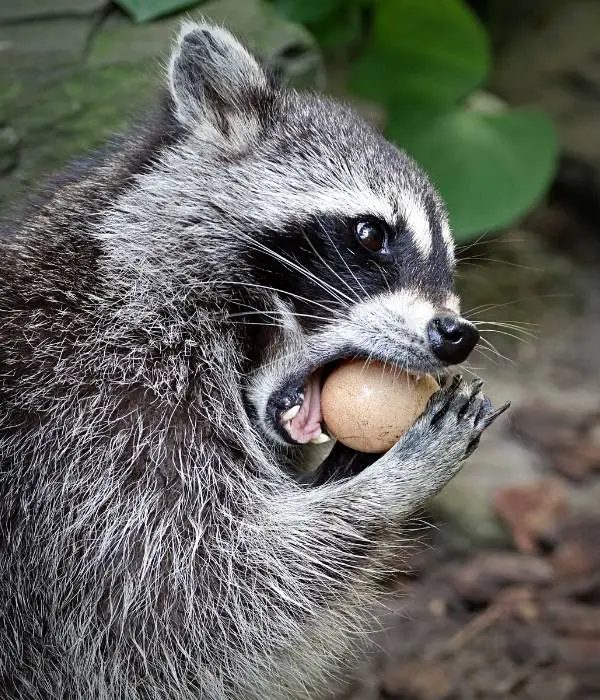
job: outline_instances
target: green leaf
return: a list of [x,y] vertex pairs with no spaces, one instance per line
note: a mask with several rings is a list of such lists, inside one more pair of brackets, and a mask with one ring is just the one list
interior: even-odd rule
[[353,90],[364,97],[385,102],[416,99],[427,100],[438,103],[451,103],[463,98],[483,83],[489,71],[490,53],[486,33],[474,16],[460,0],[378,0],[371,37],[367,49],[352,69],[350,81]]
[[490,114],[479,113],[475,111],[457,110],[429,119],[428,126],[410,129],[405,118],[391,119],[388,128],[388,135],[412,155],[436,185],[447,204],[456,239],[460,241],[510,224],[527,211],[546,191],[555,169],[558,150],[557,138],[552,124],[546,116],[533,110],[522,109]]
[[311,32],[321,47],[331,50],[352,46],[361,39],[362,26],[360,3],[355,1],[348,2],[337,8],[333,14],[323,18],[309,27]]
[[162,16],[191,7],[200,3],[202,0],[113,0],[137,22],[143,22],[155,19]]
[[284,15],[291,20],[299,23],[308,24],[319,22],[333,13],[344,4],[348,0],[275,0],[275,7]]

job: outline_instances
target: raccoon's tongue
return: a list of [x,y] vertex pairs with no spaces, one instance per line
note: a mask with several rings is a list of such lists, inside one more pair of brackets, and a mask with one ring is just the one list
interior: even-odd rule
[[291,437],[298,443],[305,444],[318,437],[322,434],[321,425],[321,399],[320,380],[319,373],[315,372],[309,379],[304,389],[304,400],[298,413],[290,422],[288,427],[288,431]]

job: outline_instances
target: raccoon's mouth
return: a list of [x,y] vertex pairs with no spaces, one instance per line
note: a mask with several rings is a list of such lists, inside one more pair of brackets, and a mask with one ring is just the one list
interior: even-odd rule
[[320,369],[309,376],[299,397],[303,403],[294,405],[282,413],[279,418],[281,427],[285,433],[296,444],[319,443],[327,442],[330,438],[324,430],[322,423],[321,404],[321,390],[324,372]]
[[[343,354],[316,368],[302,378],[290,378],[286,385],[272,395],[269,401],[268,412],[277,433],[284,442],[295,445],[320,444],[327,442],[331,439],[324,424],[321,409],[321,391],[325,380],[342,359],[368,359],[367,354]],[[438,377],[446,371],[440,367],[428,366],[424,363],[415,363],[415,367],[410,369],[404,365],[403,369],[416,375],[430,373]]]

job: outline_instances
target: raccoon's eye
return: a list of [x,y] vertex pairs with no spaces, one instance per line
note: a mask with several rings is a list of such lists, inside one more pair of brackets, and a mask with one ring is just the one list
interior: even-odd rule
[[361,246],[370,252],[380,252],[386,247],[387,239],[387,235],[385,229],[379,224],[375,222],[361,221],[356,224],[356,236]]

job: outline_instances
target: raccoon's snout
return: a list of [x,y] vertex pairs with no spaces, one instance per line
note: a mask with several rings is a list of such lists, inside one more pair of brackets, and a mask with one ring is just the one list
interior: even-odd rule
[[457,364],[463,362],[469,355],[479,340],[479,332],[471,323],[459,317],[452,315],[444,315],[433,318],[428,325],[427,334],[431,350],[438,359],[448,364]]

